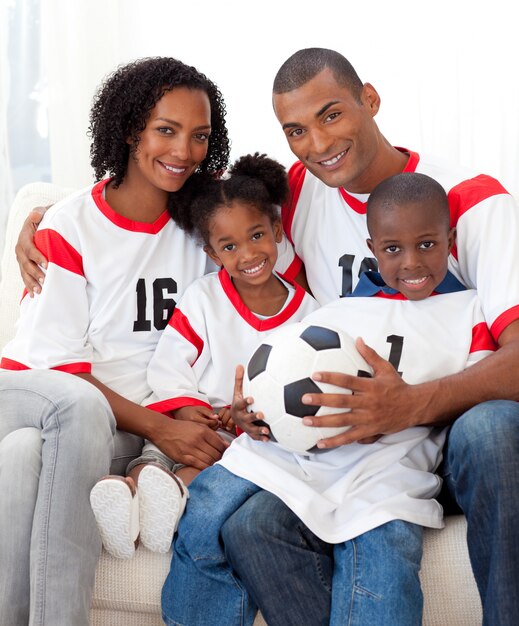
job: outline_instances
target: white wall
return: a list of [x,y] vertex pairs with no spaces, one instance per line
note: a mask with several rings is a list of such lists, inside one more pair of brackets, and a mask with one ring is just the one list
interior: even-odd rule
[[85,133],[91,97],[101,78],[118,64],[140,56],[171,55],[196,66],[218,84],[226,99],[233,158],[250,151],[263,150],[288,165],[292,159],[271,108],[271,84],[278,67],[292,52],[307,46],[331,47],[343,53],[357,69],[362,80],[374,84],[383,99],[378,121],[383,132],[393,144],[440,154],[498,177],[512,193],[519,194],[519,82],[517,78],[517,25],[510,15],[511,4],[502,0],[431,0],[373,0],[365,3],[336,0],[263,1],[255,3],[244,0],[204,0],[180,2],[173,0],[77,0],[73,2],[43,0],[48,18],[46,46],[50,81],[50,125],[54,181],[71,187],[89,183],[88,142]]

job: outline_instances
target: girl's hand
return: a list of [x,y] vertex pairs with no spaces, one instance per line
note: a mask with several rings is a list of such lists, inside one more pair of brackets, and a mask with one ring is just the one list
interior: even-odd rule
[[219,410],[218,415],[221,423],[221,427],[227,431],[236,434],[236,428],[231,415],[231,407],[223,407]]
[[173,411],[173,416],[176,420],[197,422],[198,423],[203,424],[216,431],[220,426],[220,417],[212,410],[203,406],[185,406]]
[[235,382],[233,396],[233,401],[231,407],[231,417],[236,427],[248,434],[252,439],[263,441],[269,441],[270,435],[270,430],[267,424],[263,422],[263,414],[259,412],[253,412],[248,410],[248,406],[253,403],[253,398],[243,398],[243,385],[244,369],[242,365],[238,365],[236,369]]

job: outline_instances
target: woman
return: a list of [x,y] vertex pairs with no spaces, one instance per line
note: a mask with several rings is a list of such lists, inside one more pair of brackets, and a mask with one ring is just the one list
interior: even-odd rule
[[216,461],[226,446],[208,425],[174,420],[139,405],[149,392],[146,380],[146,366],[179,296],[190,282],[205,273],[206,255],[167,215],[168,195],[179,190],[196,170],[217,173],[226,167],[229,149],[223,100],[216,86],[197,70],[171,58],[149,58],[122,66],[106,79],[97,94],[91,112],[91,160],[98,183],[60,202],[47,212],[36,234],[37,245],[48,260],[45,285],[38,297],[22,299],[19,330],[2,354],[0,377],[0,488],[3,498],[0,514],[0,623],[15,626],[24,624],[87,625],[96,566],[101,545],[88,497],[93,484],[108,471],[123,473],[128,460],[138,455],[145,437],[173,459],[203,469]]

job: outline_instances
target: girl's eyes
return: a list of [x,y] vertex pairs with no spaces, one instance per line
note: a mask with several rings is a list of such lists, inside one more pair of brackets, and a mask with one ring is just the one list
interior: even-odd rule
[[235,247],[235,245],[233,244],[228,244],[222,248],[224,249],[222,250],[227,251],[232,251]]
[[208,141],[209,137],[209,134],[207,133],[200,133],[195,135],[195,139],[196,139],[199,141],[204,142]]

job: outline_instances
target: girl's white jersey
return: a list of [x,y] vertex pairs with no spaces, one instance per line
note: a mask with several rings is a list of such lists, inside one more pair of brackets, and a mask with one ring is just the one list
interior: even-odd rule
[[[505,327],[519,317],[519,247],[516,242],[519,232],[519,210],[516,202],[495,179],[452,166],[441,161],[421,158],[418,154],[405,150],[410,155],[405,171],[425,173],[440,183],[448,194],[451,216],[451,225],[457,228],[457,240],[449,259],[449,269],[464,285],[477,290],[493,336],[497,338]],[[328,187],[297,162],[290,171],[291,202],[283,207],[283,225],[288,240],[293,243],[297,255],[289,267],[288,254],[278,268],[293,279],[303,261],[310,289],[321,305],[352,293],[363,271],[377,269],[377,263],[367,246],[366,205],[368,194],[353,195],[340,188]]]
[[146,369],[159,338],[174,309],[176,302],[190,283],[205,273],[207,256],[199,246],[178,227],[165,211],[154,223],[142,223],[129,220],[114,212],[104,198],[105,180],[58,203],[47,211],[35,237],[36,244],[49,261],[42,293],[32,298],[25,295],[22,300],[20,318],[15,338],[4,348],[0,367],[8,369],[56,369],[72,373],[91,373],[114,391],[135,402],[141,402],[150,392],[146,378]]
[[[433,473],[440,461],[446,431],[437,428],[416,427],[382,437],[375,443],[366,445],[355,443],[304,456],[285,451],[276,443],[254,441],[244,433],[232,443],[220,462],[227,469],[273,493],[286,503],[314,534],[326,542],[335,543],[345,542],[395,518],[434,528],[443,527],[442,508],[434,498],[440,488],[440,478]],[[414,384],[456,373],[492,352],[496,347],[484,321],[476,291],[465,289],[451,274],[438,288],[438,294],[421,301],[410,301],[382,284],[376,276],[364,275],[356,291],[359,297],[348,297],[336,300],[311,314],[304,321],[339,328],[354,337],[360,336],[384,358],[390,361],[406,382]]]
[[154,394],[145,404],[156,411],[167,412],[183,406],[199,405],[211,408],[219,408],[230,405],[233,393],[235,369],[238,364],[245,365],[264,334],[284,324],[298,321],[319,307],[317,302],[298,285],[291,285],[283,281],[291,293],[283,309],[273,317],[261,318],[249,310],[241,299],[226,271],[222,269],[201,278],[191,285],[184,294],[160,340],[148,370],[148,380]]

